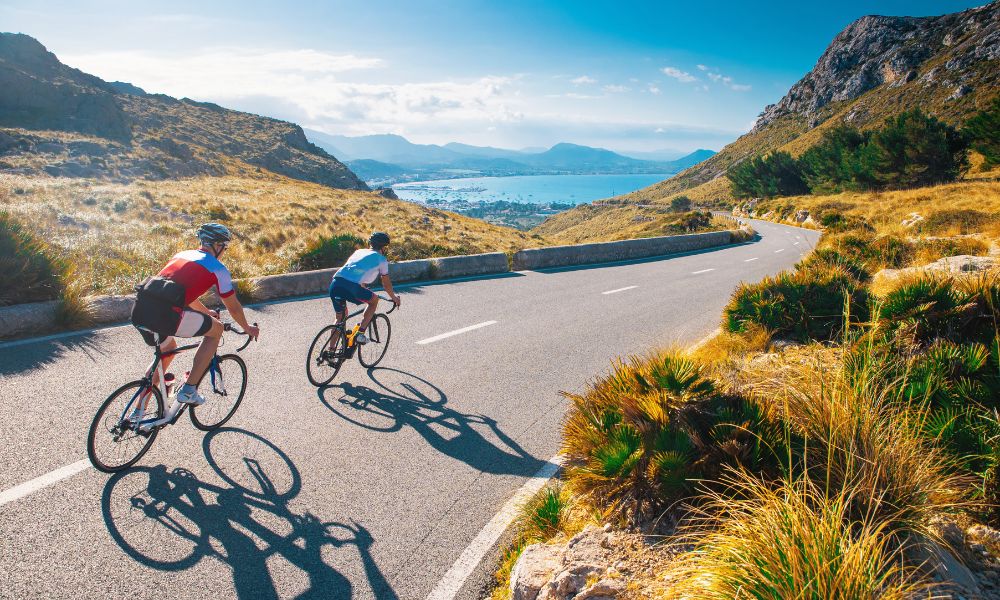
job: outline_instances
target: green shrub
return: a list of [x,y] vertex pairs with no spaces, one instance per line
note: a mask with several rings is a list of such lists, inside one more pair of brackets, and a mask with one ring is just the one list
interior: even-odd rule
[[691,210],[692,203],[691,199],[684,195],[683,195],[672,198],[670,202],[670,207],[673,212],[686,212]]
[[1000,164],[1000,97],[994,99],[991,106],[968,120],[963,132],[971,144],[972,148],[981,153],[986,159],[986,167],[990,168]]
[[664,353],[645,360],[634,359],[629,363],[619,363],[611,375],[593,385],[583,395],[567,394],[573,404],[563,428],[563,450],[567,457],[566,481],[571,490],[587,498],[603,511],[627,517],[637,524],[690,494],[696,481],[716,478],[726,464],[756,470],[772,468],[779,462],[774,448],[780,447],[780,436],[755,406],[741,399],[723,396],[717,393],[712,382],[702,375],[701,367],[690,358],[672,353]]
[[874,311],[880,330],[900,335],[915,344],[927,344],[939,338],[950,339],[960,339],[964,310],[970,306],[963,295],[955,289],[953,279],[939,277],[923,277],[915,281],[905,283],[896,289],[888,293]]
[[330,268],[342,266],[345,261],[356,249],[365,246],[365,241],[358,237],[351,234],[343,234],[330,237],[321,237],[311,242],[299,256],[293,269],[303,271]]
[[835,339],[844,332],[849,319],[853,322],[867,319],[867,294],[854,277],[845,268],[825,265],[817,265],[791,273],[785,272],[752,284],[740,284],[724,311],[724,326],[729,332],[742,333],[754,324],[768,328],[778,336],[789,336],[802,341]]
[[53,249],[35,236],[24,226],[7,213],[0,211],[0,306],[57,299],[64,288],[62,276],[67,268],[56,255]]

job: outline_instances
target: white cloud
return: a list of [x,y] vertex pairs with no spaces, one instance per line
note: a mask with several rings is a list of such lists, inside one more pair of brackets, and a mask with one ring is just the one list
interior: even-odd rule
[[[706,75],[712,82],[718,83],[734,91],[743,92],[752,90],[752,85],[737,84],[731,77],[719,73],[717,69],[709,68],[704,69],[708,71]],[[700,68],[703,65],[699,65]]]
[[700,64],[696,65],[699,70],[704,71],[708,71],[709,69],[709,67],[703,64]]
[[652,94],[657,95],[661,94],[661,90],[656,86],[655,85],[651,85],[648,87],[648,91]]
[[573,79],[570,82],[576,85],[584,85],[584,84],[588,85],[597,83],[597,79],[590,77],[586,75],[581,76]]
[[677,80],[683,83],[688,83],[697,81],[697,78],[686,72],[671,66],[660,69],[664,74]]
[[385,65],[380,58],[337,55],[311,50],[260,51],[230,48],[207,50],[199,54],[179,57],[156,56],[142,52],[122,52],[72,56],[65,59],[67,63],[106,79],[128,81],[152,92],[212,101],[228,106],[292,120],[306,126],[322,123],[370,133],[400,131],[408,126],[435,120],[500,122],[520,119],[524,115],[511,105],[506,93],[517,77],[485,76],[471,79],[393,84],[350,81],[345,79],[349,71],[371,70]]
[[622,93],[630,91],[630,88],[622,85],[603,85],[603,90],[610,93]]

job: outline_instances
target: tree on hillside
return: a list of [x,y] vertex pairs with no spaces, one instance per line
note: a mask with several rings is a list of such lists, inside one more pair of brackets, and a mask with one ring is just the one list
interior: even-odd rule
[[980,112],[968,120],[964,129],[963,133],[973,149],[982,154],[986,160],[986,167],[991,168],[1000,164],[1000,97],[997,97],[989,108]]
[[804,178],[813,194],[834,193],[844,189],[857,189],[865,183],[859,168],[858,158],[858,149],[867,141],[867,137],[855,128],[845,125],[840,125],[824,132],[820,142],[801,155],[799,162]]
[[966,154],[967,146],[965,139],[955,128],[917,110],[904,112],[887,120],[882,128],[872,133],[870,140],[859,149],[859,176],[870,179],[876,188],[898,188],[931,185],[955,180],[968,165]]
[[692,204],[692,200],[683,194],[672,199],[670,203],[670,209],[674,212],[686,212],[691,210]]
[[756,157],[742,162],[731,168],[727,173],[734,196],[738,198],[748,198],[759,197],[768,198],[804,194],[808,193],[809,189],[803,177],[801,168],[788,152],[772,152],[768,157]]

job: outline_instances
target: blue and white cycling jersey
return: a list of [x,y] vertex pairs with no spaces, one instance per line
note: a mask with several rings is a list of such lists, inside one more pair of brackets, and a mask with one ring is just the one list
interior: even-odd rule
[[361,285],[369,285],[380,275],[388,275],[388,261],[382,254],[369,249],[362,249],[354,252],[343,266],[334,274],[334,278],[342,278]]

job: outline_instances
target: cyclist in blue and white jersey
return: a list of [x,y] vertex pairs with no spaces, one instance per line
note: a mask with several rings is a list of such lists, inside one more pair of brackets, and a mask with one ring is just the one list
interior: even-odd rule
[[[400,298],[393,290],[388,271],[388,262],[383,251],[389,246],[390,238],[385,232],[374,232],[369,239],[369,249],[360,249],[355,251],[341,268],[336,271],[329,289],[329,294],[337,316],[337,323],[342,324],[346,321],[347,313],[346,301],[356,304],[368,304],[358,330],[362,332],[366,330],[377,309],[379,297],[367,288],[379,277],[383,287],[396,306],[400,306]],[[357,333],[352,342],[356,344],[365,344],[368,340],[363,333]]]

